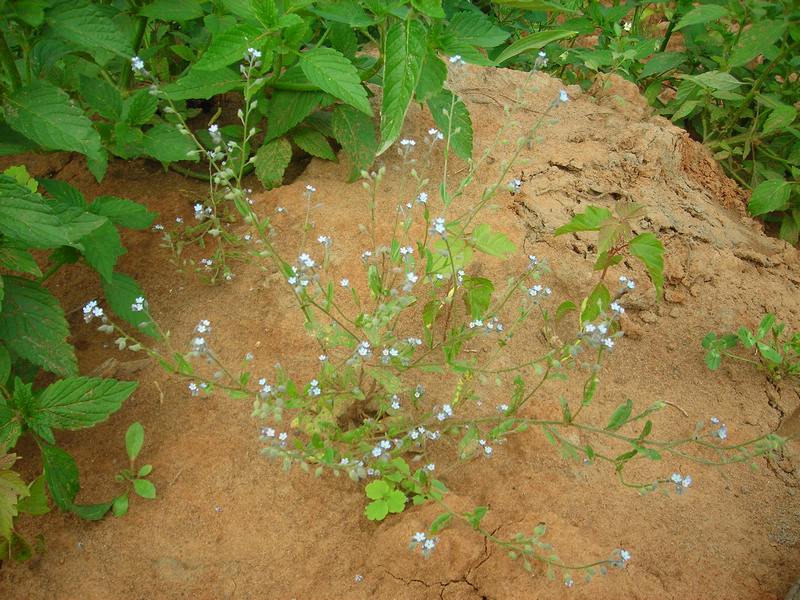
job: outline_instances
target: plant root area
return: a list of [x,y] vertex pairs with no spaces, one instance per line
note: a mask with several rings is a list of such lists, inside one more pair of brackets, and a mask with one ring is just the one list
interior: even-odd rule
[[[318,480],[296,468],[287,473],[262,455],[261,422],[251,417],[251,405],[223,396],[191,397],[186,383],[135,353],[118,351],[112,340],[82,320],[81,306],[102,294],[95,273],[71,265],[47,283],[65,306],[83,373],[139,380],[139,389],[116,415],[88,431],[59,433],[58,440],[76,459],[81,469],[80,503],[101,502],[120,492],[112,476],[127,466],[123,437],[130,422],[141,421],[147,433],[140,460],[152,464],[157,500],[132,499],[129,515],[90,523],[56,510],[38,519],[20,518],[17,528],[29,538],[42,534],[45,551],[26,564],[4,564],[0,570],[0,598],[34,600],[185,599],[487,599],[592,598],[742,600],[783,599],[800,574],[800,507],[796,447],[791,441],[777,458],[723,468],[708,467],[668,456],[631,469],[630,478],[668,477],[673,471],[692,475],[694,482],[682,495],[641,494],[620,484],[611,468],[563,459],[537,429],[516,435],[497,447],[492,458],[458,463],[454,442],[444,440],[434,452],[438,475],[451,490],[447,503],[460,510],[490,506],[483,526],[505,538],[547,523],[546,539],[564,561],[575,564],[605,558],[621,547],[633,556],[627,566],[568,589],[559,577],[549,582],[539,565],[529,574],[497,547],[460,524],[441,533],[437,548],[427,560],[407,548],[414,531],[424,531],[440,511],[434,506],[410,507],[378,524],[365,519],[363,486],[327,474]],[[696,423],[716,416],[728,426],[731,443],[769,432],[799,432],[792,415],[800,404],[797,384],[772,385],[754,367],[727,361],[714,373],[705,368],[700,342],[705,334],[755,326],[767,311],[794,330],[800,329],[800,262],[797,250],[769,236],[745,212],[746,195],[722,174],[707,152],[683,131],[651,113],[633,85],[612,77],[611,85],[585,93],[569,87],[571,101],[546,117],[539,142],[525,149],[509,177],[524,181],[518,194],[501,189],[481,220],[512,237],[520,251],[511,260],[474,262],[469,271],[491,277],[499,285],[526,264],[528,253],[547,259],[553,271],[541,282],[553,288],[552,311],[562,299],[580,300],[596,282],[594,234],[553,235],[553,230],[590,204],[612,208],[617,202],[636,201],[647,208],[637,230],[654,232],[665,245],[665,296],[659,303],[640,264],[627,261],[611,269],[612,282],[622,274],[637,279],[637,289],[624,297],[623,336],[603,366],[599,391],[582,415],[603,427],[614,408],[630,397],[641,409],[660,399],[669,404],[654,417],[654,434],[663,439],[691,436]],[[208,257],[211,250],[190,246],[178,260],[162,243],[161,232],[125,232],[126,253],[118,268],[142,284],[152,313],[179,348],[187,348],[198,320],[210,319],[213,329],[208,341],[222,360],[235,368],[250,351],[255,377],[270,377],[277,361],[302,382],[314,377],[320,349],[304,330],[285,280],[265,263],[233,263],[235,279],[212,287],[181,260]],[[347,277],[365,290],[362,252],[371,246],[366,193],[359,184],[345,184],[349,168],[343,155],[339,164],[313,160],[294,182],[270,192],[253,194],[257,213],[272,216],[276,245],[290,260],[304,249],[321,258],[317,235],[331,235],[331,278]],[[451,86],[467,103],[473,119],[476,158],[489,148],[485,168],[457,202],[462,209],[475,203],[513,150],[514,141],[539,118],[563,84],[543,74],[535,74],[504,144],[492,145],[526,73],[467,66],[451,73]],[[206,198],[207,186],[145,162],[112,161],[107,179],[97,185],[79,158],[52,154],[9,157],[2,166],[24,162],[35,177],[61,177],[91,198],[103,193],[131,198],[160,213],[159,222],[170,230],[178,217],[193,221],[193,204]],[[408,169],[392,149],[376,161],[388,167],[379,201],[379,239],[386,243],[396,203],[414,200]],[[558,416],[560,394],[578,403],[583,373],[573,373],[569,383],[548,382],[525,410],[527,416]],[[521,363],[547,344],[533,323],[503,359],[508,366]],[[433,203],[441,171],[441,147],[428,161],[418,140],[416,169],[432,181],[428,189]],[[428,113],[411,107],[403,136],[422,140],[433,121]],[[35,445],[26,439],[15,449],[27,478],[40,468]],[[305,183],[317,187],[306,248],[302,248]],[[480,395],[490,409],[510,398],[511,387],[487,385]],[[432,382],[427,395],[431,403],[448,401],[454,388]],[[451,157],[449,181],[459,181],[467,166]],[[557,332],[565,338],[575,334],[575,319],[566,319]],[[243,236],[249,227],[238,222],[233,228]],[[584,445],[590,441],[575,433],[572,442]]]

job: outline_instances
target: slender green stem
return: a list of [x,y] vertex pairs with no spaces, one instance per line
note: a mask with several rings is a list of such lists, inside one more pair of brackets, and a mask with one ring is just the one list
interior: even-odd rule
[[[136,18],[133,42],[133,54],[137,55],[141,47],[145,34],[148,21],[148,17],[144,16],[141,16]],[[120,80],[120,88],[124,91],[129,88],[130,83],[133,72],[129,65],[124,65]]]

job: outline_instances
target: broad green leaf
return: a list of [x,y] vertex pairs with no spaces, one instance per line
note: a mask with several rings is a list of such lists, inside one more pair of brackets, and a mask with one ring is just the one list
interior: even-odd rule
[[38,190],[39,184],[35,178],[31,177],[24,165],[17,165],[6,168],[2,173],[7,176],[15,180],[20,185],[32,192],[37,192]]
[[667,72],[680,66],[686,62],[687,58],[687,54],[682,52],[662,52],[654,55],[646,62],[639,74],[639,78],[645,78],[650,76]]
[[411,3],[414,8],[421,13],[435,19],[441,19],[445,18],[445,13],[442,6],[442,0],[411,0]]
[[786,21],[756,20],[751,26],[744,29],[741,34],[737,45],[733,50],[728,61],[729,67],[737,67],[742,66],[754,59],[759,55],[767,53],[774,44],[781,39],[786,28]]
[[588,206],[585,213],[576,213],[568,223],[556,229],[554,235],[558,236],[567,233],[579,231],[598,231],[604,222],[613,218],[611,211],[602,207]]
[[615,431],[624,425],[631,416],[633,405],[632,401],[629,398],[625,403],[621,405],[615,410],[610,419],[608,424],[605,429],[609,431]]
[[661,297],[663,285],[663,254],[664,250],[663,245],[659,239],[652,233],[642,233],[629,241],[628,246],[630,253],[640,259],[644,265],[656,290],[657,297]]
[[18,503],[18,508],[20,512],[34,516],[39,516],[48,513],[50,509],[47,496],[45,489],[45,480],[44,475],[41,475],[28,485],[29,495]]
[[255,158],[255,174],[267,190],[282,185],[284,172],[291,161],[292,153],[291,146],[286,139],[282,138],[265,143],[261,146],[257,152]]
[[146,89],[141,89],[126,99],[123,105],[122,118],[129,124],[133,126],[138,126],[148,123],[157,110],[159,100]]
[[197,149],[195,144],[189,136],[182,134],[174,125],[160,124],[149,129],[144,135],[143,146],[146,154],[163,163],[177,162],[186,160],[197,162],[199,159],[196,153],[190,154]]
[[440,92],[430,97],[427,102],[431,114],[437,127],[445,136],[449,136],[449,143],[454,152],[461,158],[465,160],[471,160],[473,144],[473,129],[468,109],[458,96],[443,88]]
[[355,181],[359,176],[361,171],[367,169],[371,166],[378,148],[373,121],[368,116],[347,105],[338,105],[334,110],[331,124],[335,138],[341,145],[352,166],[348,181]]
[[691,100],[683,103],[671,116],[671,120],[674,122],[678,121],[690,115],[697,107],[701,105],[701,101]]
[[780,365],[783,361],[783,357],[776,349],[769,345],[765,343],[761,342],[757,342],[756,346],[759,352],[764,358],[773,363]]
[[447,77],[447,68],[444,62],[435,51],[429,49],[425,57],[415,91],[415,97],[418,102],[425,102],[429,98],[439,93],[442,89]]
[[229,68],[224,68],[217,70],[209,71],[191,68],[188,73],[175,82],[164,87],[165,94],[172,100],[207,99],[241,87],[242,79],[239,73]]
[[490,279],[464,276],[463,281],[464,299],[471,316],[474,319],[482,318],[486,313],[491,303],[492,294],[494,290],[494,286]]
[[389,394],[399,393],[402,389],[402,383],[401,379],[386,369],[380,368],[376,368],[366,367],[365,372],[371,377]]
[[7,95],[4,106],[5,120],[8,125],[40,146],[49,150],[61,150],[78,152],[88,156],[97,156],[101,151],[101,138],[81,109],[73,104],[67,94],[49,82],[37,80]]
[[389,29],[386,35],[385,57],[383,83],[383,95],[381,109],[381,144],[377,154],[385,152],[400,135],[408,108],[421,73],[426,45],[426,31],[421,22],[413,20],[408,22],[395,22]]
[[107,218],[117,226],[140,230],[145,229],[151,226],[157,215],[138,202],[113,196],[104,195],[96,198],[88,209],[93,213]]
[[388,484],[382,480],[377,480],[368,484],[365,488],[366,496],[370,499],[375,500],[383,498],[389,493],[390,489]]
[[490,48],[500,45],[510,36],[509,32],[495,25],[489,17],[482,12],[474,11],[464,11],[455,14],[450,20],[448,25],[445,29],[445,37],[449,40],[483,48]]
[[37,149],[37,145],[32,141],[21,134],[13,130],[3,122],[0,122],[0,156],[5,156],[19,154]]
[[79,190],[63,180],[51,179],[42,179],[38,181],[45,189],[49,195],[71,207],[77,208],[82,211],[88,209],[88,204],[84,196]]
[[292,139],[296,145],[309,154],[316,157],[332,161],[336,161],[336,155],[325,136],[314,129],[304,127],[296,129],[292,134]]
[[278,25],[279,17],[279,12],[275,0],[251,0],[251,6],[253,14],[263,26],[268,29],[274,28]]
[[688,26],[706,23],[719,20],[728,16],[729,12],[725,7],[711,4],[700,5],[694,8],[681,17],[674,29],[676,31]]
[[147,297],[143,291],[134,279],[121,273],[115,272],[110,282],[101,281],[106,299],[111,309],[115,314],[147,335],[154,338],[159,339],[158,330],[147,312],[132,311],[132,305],[137,297]]
[[365,515],[369,520],[378,521],[383,520],[388,515],[389,509],[387,502],[382,499],[378,500],[375,500],[368,504],[365,509]]
[[516,252],[516,246],[504,233],[493,231],[490,225],[486,224],[481,224],[474,229],[471,236],[471,240],[477,250],[496,257],[505,258]]
[[193,69],[212,71],[226,67],[236,62],[241,62],[247,49],[254,46],[259,47],[257,39],[262,30],[258,27],[248,24],[240,24],[233,28],[215,34],[210,45],[197,62],[193,65]]
[[691,81],[705,88],[714,90],[729,91],[735,90],[743,84],[729,73],[712,70],[696,75],[681,75],[680,78]]
[[300,65],[308,80],[322,90],[342,100],[367,115],[372,116],[372,110],[368,101],[366,89],[362,83],[356,68],[348,59],[339,52],[331,48],[319,47],[302,53],[300,59]]
[[560,29],[551,29],[543,31],[532,33],[518,39],[503,50],[500,55],[495,58],[495,63],[499,65],[507,60],[524,52],[541,49],[548,44],[565,38],[574,36],[578,33],[575,31]]
[[37,440],[41,453],[45,479],[47,487],[54,502],[61,510],[69,511],[80,488],[78,467],[73,458],[65,450],[41,440]]
[[112,512],[114,516],[119,517],[124,516],[128,512],[129,504],[129,497],[127,492],[115,498],[112,503]]
[[358,39],[355,30],[350,26],[346,24],[338,22],[331,22],[329,25],[329,35],[330,45],[341,53],[350,60],[354,60],[359,49]]
[[136,381],[125,381],[88,377],[71,377],[57,381],[46,388],[34,398],[31,413],[25,418],[28,422],[53,428],[73,430],[87,428],[106,419],[120,408],[125,400],[134,392],[138,385]]
[[281,90],[276,90],[270,99],[267,117],[267,140],[277,138],[290,130],[302,121],[313,112],[322,106],[328,104],[325,98],[333,98],[322,92],[305,92]]
[[782,130],[792,124],[797,116],[797,109],[792,106],[780,104],[771,111],[762,128],[764,134]]
[[522,10],[539,11],[557,11],[567,13],[574,13],[579,11],[558,1],[552,0],[493,0],[494,4]]
[[133,481],[134,491],[141,497],[147,499],[152,499],[156,498],[156,489],[154,484],[148,480],[144,479],[136,479]]
[[74,374],[77,370],[77,363],[72,346],[66,342],[69,332],[69,328],[58,300],[48,291],[35,282],[12,276],[3,276],[5,295],[0,320],[0,338],[11,351],[30,362],[58,375],[67,376]]
[[9,406],[4,398],[0,397],[0,453],[7,451],[15,446],[17,440],[22,432],[22,426],[23,420],[22,416]]
[[82,74],[80,77],[80,92],[82,97],[93,110],[103,117],[110,120],[115,121],[121,118],[123,103],[122,98],[118,90],[104,79],[95,77],[88,77]]
[[8,539],[11,535],[14,517],[18,515],[18,502],[30,494],[24,481],[17,472],[11,470],[16,459],[16,455],[10,455],[0,454],[0,538]]
[[82,505],[78,504],[73,504],[69,510],[84,520],[93,521],[99,521],[107,514],[111,507],[112,502],[105,502],[103,503]]
[[314,14],[326,20],[343,23],[355,28],[365,28],[374,24],[374,20],[355,0],[317,0],[309,10]]
[[387,508],[390,513],[401,513],[405,508],[407,498],[403,492],[399,490],[392,490],[386,498]]
[[202,17],[204,14],[201,3],[195,0],[155,0],[140,9],[139,14],[147,17],[164,21],[185,21]]
[[[783,215],[779,232],[779,237],[784,240],[793,245],[797,244],[800,237],[800,209],[794,209],[794,210]],[[0,247],[0,254],[2,253],[2,249]]]
[[103,225],[80,239],[81,251],[87,263],[95,269],[102,279],[110,281],[119,257],[125,254],[126,250],[123,246],[117,229],[109,220]]
[[113,153],[121,158],[128,159],[140,157],[145,154],[143,143],[144,136],[141,130],[137,127],[133,126],[126,122],[119,122],[114,125],[113,139]]
[[600,313],[607,310],[611,300],[610,293],[602,281],[597,283],[590,294],[582,301],[580,319],[581,323],[592,321],[597,318]]
[[47,21],[51,25],[53,33],[64,40],[86,49],[90,52],[101,49],[128,60],[132,56],[133,52],[130,41],[131,37],[124,32],[113,18],[115,11],[110,7],[101,5],[97,3],[72,0],[58,3],[47,12]]
[[[0,245],[0,266],[11,271],[16,271],[32,275],[35,277],[41,277],[42,273],[34,257],[30,252],[8,245]],[[0,284],[1,289],[3,284]],[[0,301],[0,308],[2,303]]]
[[756,216],[780,210],[783,210],[787,208],[791,190],[791,184],[781,179],[771,179],[760,183],[753,191],[748,206],[748,210],[752,216]]
[[130,425],[126,433],[125,439],[126,451],[131,462],[135,461],[140,452],[144,442],[144,429],[140,422],[135,422]]

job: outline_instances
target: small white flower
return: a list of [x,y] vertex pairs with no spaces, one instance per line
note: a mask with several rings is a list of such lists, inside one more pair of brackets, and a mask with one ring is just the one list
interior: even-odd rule
[[421,204],[426,204],[428,199],[428,195],[427,193],[423,191],[424,192],[420,192],[416,199],[417,202]]
[[319,355],[319,361],[321,362],[325,362],[328,360],[328,356],[326,354],[323,354]]
[[347,288],[349,285],[349,279],[345,278],[342,278],[340,281],[340,286],[343,288]]
[[444,217],[438,217],[434,219],[433,226],[434,231],[439,234],[443,236],[446,234],[446,222]]
[[467,63],[462,59],[461,55],[456,54],[450,57],[449,60],[450,63],[453,64],[463,65]]
[[629,551],[623,549],[621,550],[620,551],[620,558],[625,562],[629,561],[631,557],[631,555]]
[[408,147],[412,147],[416,145],[416,141],[412,139],[401,139],[400,142],[399,142],[401,146]]
[[502,413],[506,413],[507,412],[509,408],[507,404],[500,404],[497,408],[498,411]]
[[416,532],[412,538],[414,542],[421,543],[425,541],[426,539],[426,534],[423,532]]
[[306,185],[305,188],[309,194],[314,194],[312,193],[316,192],[316,188],[314,186],[310,185]]
[[329,236],[321,235],[320,234],[317,241],[324,246],[328,247],[332,244],[332,240]]
[[626,32],[630,32],[632,29],[632,22],[626,22],[623,24],[623,28]]
[[562,89],[559,93],[559,101],[563,103],[567,103],[569,101],[569,97],[566,91]]
[[435,464],[433,463],[428,463],[425,468],[427,471],[431,472],[435,471]]

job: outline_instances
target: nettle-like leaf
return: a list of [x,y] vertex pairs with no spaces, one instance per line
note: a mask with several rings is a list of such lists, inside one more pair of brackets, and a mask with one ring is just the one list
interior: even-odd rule
[[132,229],[143,230],[151,226],[157,215],[138,202],[109,195],[96,197],[88,209],[93,213],[105,217],[115,225]]
[[368,116],[352,107],[344,105],[339,105],[334,110],[331,124],[335,138],[341,145],[352,166],[348,181],[354,181],[359,177],[361,170],[367,170],[371,166],[378,148],[374,124]]
[[77,208],[83,211],[88,208],[88,203],[82,193],[76,188],[63,180],[53,179],[41,179],[38,183],[42,185],[50,196],[71,207]]
[[468,109],[458,96],[446,89],[442,90],[428,98],[427,103],[429,109],[438,129],[444,134],[449,136],[449,143],[454,152],[461,158],[465,160],[471,159],[473,146],[473,129]]
[[112,85],[102,78],[91,77],[80,75],[80,90],[81,96],[89,106],[94,111],[103,117],[110,120],[117,120],[121,119],[123,104],[122,97],[119,91]]
[[0,397],[0,453],[4,452],[14,447],[18,439],[22,432],[22,417],[9,405],[4,397]]
[[103,280],[110,281],[112,277],[118,258],[126,253],[117,229],[109,220],[79,240],[83,255],[87,263],[95,269]]
[[274,139],[288,132],[316,110],[333,102],[333,98],[323,92],[307,92],[283,90],[276,90],[269,101],[269,106],[267,116],[267,140]]
[[54,502],[62,510],[67,511],[71,509],[75,498],[80,488],[78,467],[73,458],[64,450],[54,445],[41,440],[37,440],[42,457],[45,479],[47,487]]
[[782,179],[771,179],[761,182],[753,191],[748,206],[748,210],[752,216],[756,216],[772,212],[786,209],[788,205],[792,184]]
[[417,102],[425,102],[431,97],[439,93],[442,89],[447,77],[447,67],[445,63],[434,50],[428,49],[424,59],[421,71],[414,94]]
[[15,130],[45,149],[72,151],[84,154],[90,161],[90,169],[98,180],[104,175],[105,169],[101,164],[105,155],[99,135],[81,109],[74,105],[67,94],[49,82],[36,80],[8,95],[5,100],[4,109],[6,123]]
[[371,117],[373,113],[367,97],[367,93],[356,68],[346,57],[339,52],[331,48],[319,47],[301,54],[300,65],[303,72],[311,83],[352,106],[366,115]]
[[55,35],[73,44],[91,51],[101,49],[128,60],[133,53],[130,41],[131,37],[122,30],[114,19],[115,11],[109,7],[95,3],[79,1],[59,2],[47,12],[47,19]]
[[43,275],[35,259],[31,253],[27,251],[9,244],[0,244],[0,266],[11,271],[15,271],[32,275],[37,278]]
[[400,135],[407,111],[422,70],[425,49],[427,44],[427,33],[423,24],[415,20],[405,22],[394,22],[386,34],[383,86],[383,94],[381,110],[381,144],[377,154],[383,153]]
[[256,153],[254,165],[256,175],[266,189],[271,189],[282,184],[284,172],[291,161],[292,153],[291,146],[285,138],[270,141],[262,145]]
[[193,65],[193,69],[211,71],[227,67],[233,63],[242,61],[244,54],[249,47],[259,47],[261,43],[257,41],[262,29],[251,24],[243,23],[229,29],[215,33],[209,46],[197,62]]
[[181,133],[174,125],[160,124],[149,129],[145,134],[143,140],[143,148],[146,154],[163,163],[167,163],[188,160],[195,162],[199,160],[198,154],[192,152],[197,149],[190,137]]
[[120,408],[122,404],[138,387],[138,382],[88,377],[70,377],[55,382],[34,397],[26,417],[28,424],[40,430],[55,428],[71,430],[87,428],[106,419]]
[[2,276],[5,291],[0,318],[0,338],[11,351],[32,363],[58,375],[67,376],[74,375],[78,369],[73,347],[66,341],[69,334],[69,328],[58,300],[48,291],[35,282],[12,276]]
[[445,13],[442,6],[442,0],[411,0],[412,6],[418,11],[432,18],[438,19],[445,18]]
[[516,252],[516,246],[506,235],[500,232],[493,231],[490,225],[486,224],[481,224],[474,229],[471,235],[471,241],[475,248],[480,251],[490,255],[502,258],[506,258]]
[[653,233],[643,233],[631,239],[628,243],[628,247],[632,255],[640,259],[644,265],[656,290],[657,297],[661,297],[663,286],[663,271],[664,267],[663,260],[663,255],[664,249],[663,245]]
[[296,130],[292,133],[292,139],[295,144],[310,155],[327,160],[336,161],[336,155],[327,139],[322,133],[310,128],[303,127]]
[[611,211],[605,208],[593,206],[588,206],[585,213],[576,213],[570,221],[555,230],[554,235],[558,236],[567,233],[579,231],[599,231],[600,227],[608,220],[613,218]]
[[122,119],[128,124],[135,127],[148,123],[158,108],[158,99],[154,96],[146,89],[142,89],[126,98],[123,104]]
[[133,311],[132,305],[137,297],[145,297],[144,292],[134,279],[121,273],[114,272],[110,280],[101,280],[105,297],[112,311],[118,316],[145,334],[156,339],[160,337],[158,330],[147,311]]
[[483,317],[491,304],[491,300],[494,289],[494,285],[489,279],[464,276],[463,281],[463,288],[465,292],[464,299],[471,316],[474,319]]
[[18,502],[30,494],[27,486],[19,474],[11,469],[18,458],[13,454],[0,454],[0,538],[10,539],[14,520],[18,513]]
[[188,73],[173,83],[164,87],[164,92],[171,100],[207,99],[240,88],[242,84],[242,79],[240,74],[232,69],[226,68],[215,70],[203,70],[192,67]]
[[165,21],[186,21],[202,17],[204,12],[200,3],[193,0],[156,0],[147,4],[140,9],[139,14],[154,19]]

